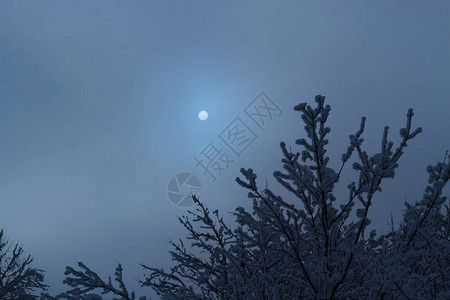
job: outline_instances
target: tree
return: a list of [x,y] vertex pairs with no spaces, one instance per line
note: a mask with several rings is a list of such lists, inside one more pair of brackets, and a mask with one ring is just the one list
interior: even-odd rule
[[[252,169],[240,169],[244,179],[236,178],[237,183],[249,191],[247,196],[254,202],[251,214],[242,207],[235,209],[236,227],[228,226],[216,210],[212,212],[193,194],[196,211],[188,211],[193,218],[183,217],[178,219],[188,232],[187,239],[192,242],[189,250],[181,238],[178,243],[170,242],[173,248],[170,253],[175,264],[169,271],[142,265],[149,273],[140,283],[153,289],[164,299],[437,299],[450,299],[450,211],[442,192],[450,177],[450,166],[446,155],[443,161],[427,168],[429,179],[422,199],[414,204],[405,203],[404,217],[397,229],[393,226],[388,234],[378,236],[374,229],[366,239],[365,231],[370,222],[368,212],[385,179],[393,178],[406,145],[422,130],[411,128],[413,109],[408,110],[405,128],[400,129],[401,142],[394,151],[394,143],[388,140],[388,127],[384,128],[380,151],[370,156],[362,149],[365,117],[362,118],[359,130],[350,136],[350,145],[342,156],[339,170],[328,167],[329,159],[326,155],[327,136],[331,129],[325,126],[331,107],[324,105],[325,97],[317,95],[315,108],[302,102],[293,109],[300,112],[307,138],[297,139],[296,143],[304,149],[300,152],[290,152],[284,142],[280,143],[284,173],[279,171],[274,172],[275,179],[293,195],[293,202],[276,195],[267,187],[261,190],[258,186]],[[336,184],[340,183],[340,175],[354,152],[358,161],[352,164],[359,178],[348,185],[348,199],[337,207],[333,193]],[[84,286],[86,282],[73,282]]]
[[[103,280],[94,272],[81,262],[77,264],[84,271],[78,271],[70,267],[66,267],[65,275],[72,275],[73,277],[68,277],[62,282],[74,288],[55,297],[52,297],[48,295],[43,295],[42,300],[58,299],[63,298],[63,299],[82,300],[102,300],[101,296],[94,294],[85,294],[88,292],[98,289],[102,289],[102,294],[110,293],[116,296],[120,296],[120,298],[115,298],[113,299],[128,300],[135,300],[135,292],[129,293],[123,281],[123,277],[122,273],[123,269],[119,262],[114,275],[115,273],[115,281],[119,284],[119,288],[114,287],[111,281],[111,277],[109,277],[107,282]],[[140,297],[139,300],[145,300],[147,297]]]
[[44,279],[44,271],[33,267],[31,267],[33,260],[30,255],[26,256],[25,257],[23,247],[16,243],[13,249],[4,236],[3,228],[0,232],[0,299],[6,300],[27,299],[38,299],[38,296],[32,294],[37,290],[45,291],[48,286],[43,283]]

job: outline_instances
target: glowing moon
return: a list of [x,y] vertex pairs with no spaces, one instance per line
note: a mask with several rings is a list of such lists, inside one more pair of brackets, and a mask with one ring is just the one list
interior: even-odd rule
[[208,120],[208,112],[203,110],[199,112],[198,117],[200,120],[205,121],[207,118]]

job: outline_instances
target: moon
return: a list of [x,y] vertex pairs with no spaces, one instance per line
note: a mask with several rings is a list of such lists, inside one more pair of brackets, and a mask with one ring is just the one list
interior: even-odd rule
[[208,119],[208,112],[204,110],[203,110],[199,112],[198,117],[201,121],[204,121]]

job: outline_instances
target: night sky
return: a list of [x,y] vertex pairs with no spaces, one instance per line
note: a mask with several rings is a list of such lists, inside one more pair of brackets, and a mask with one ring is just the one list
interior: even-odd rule
[[[151,289],[141,289],[133,278],[143,278],[139,262],[156,267],[171,266],[168,241],[183,237],[185,232],[176,218],[188,212],[170,201],[167,192],[169,180],[178,173],[189,172],[201,180],[201,201],[225,214],[239,205],[251,207],[247,192],[234,181],[241,167],[255,169],[261,189],[267,183],[277,194],[288,195],[272,177],[273,171],[282,170],[280,140],[298,151],[295,139],[305,137],[300,116],[292,107],[303,101],[313,105],[315,94],[325,95],[332,109],[329,119],[330,133],[328,152],[331,166],[338,167],[349,142],[348,136],[358,130],[361,116],[367,116],[364,148],[370,154],[379,151],[383,127],[389,124],[391,139],[398,145],[400,128],[405,127],[407,108],[414,108],[413,127],[421,126],[424,131],[409,143],[395,178],[384,181],[369,213],[374,228],[381,232],[387,229],[391,211],[395,221],[401,219],[404,201],[420,200],[427,181],[426,166],[441,161],[450,145],[450,1],[257,1],[1,1],[0,6],[0,226],[12,242],[20,242],[35,259],[35,266],[46,270],[46,280],[52,294],[62,292],[65,266],[81,261],[103,276],[112,275],[117,261],[122,263],[127,284],[140,295],[155,296]],[[232,161],[214,180],[195,162],[209,145],[214,145]],[[222,137],[237,123],[247,129],[252,142],[234,153]],[[273,109],[262,127],[246,113],[263,100]],[[346,185],[357,178],[349,163],[335,192],[339,202],[347,200]],[[200,121],[197,115],[202,109],[210,113],[207,121]]]

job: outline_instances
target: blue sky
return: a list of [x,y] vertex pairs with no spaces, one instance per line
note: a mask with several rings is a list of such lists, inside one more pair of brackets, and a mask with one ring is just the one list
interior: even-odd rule
[[[62,291],[65,266],[82,261],[102,275],[112,274],[117,260],[123,264],[130,287],[138,287],[133,278],[143,275],[138,263],[166,267],[170,265],[167,240],[184,236],[176,217],[187,212],[167,200],[166,187],[171,177],[181,172],[191,172],[202,181],[202,198],[208,206],[226,213],[239,205],[248,205],[247,193],[233,181],[241,167],[252,167],[259,176],[263,187],[265,177],[277,192],[283,193],[271,175],[281,168],[280,140],[295,148],[294,140],[304,136],[302,122],[292,107],[301,102],[313,103],[315,94],[325,95],[332,108],[329,120],[331,129],[329,154],[335,167],[348,144],[348,135],[358,129],[361,115],[367,116],[365,146],[369,154],[378,151],[384,125],[390,125],[393,142],[399,142],[398,130],[404,126],[408,107],[415,109],[413,124],[423,127],[423,132],[409,144],[395,179],[385,182],[382,194],[377,196],[370,214],[374,228],[385,230],[391,211],[396,219],[401,217],[404,199],[412,201],[421,197],[427,179],[425,167],[442,159],[450,144],[450,86],[450,45],[449,1],[323,1],[319,2],[305,1],[106,1],[4,2],[0,3],[0,225],[12,241],[19,241],[35,258],[36,265],[46,270],[47,282],[55,293]],[[197,168],[193,158],[211,141],[226,149],[217,135],[236,117],[242,117],[259,137],[214,183]],[[254,126],[243,110],[263,90],[283,111],[282,116],[271,121],[265,132]],[[345,184],[356,177],[349,164],[336,194],[345,198]],[[196,117],[200,109],[209,111],[209,120],[202,122]],[[139,294],[154,295],[147,289],[135,288]]]

